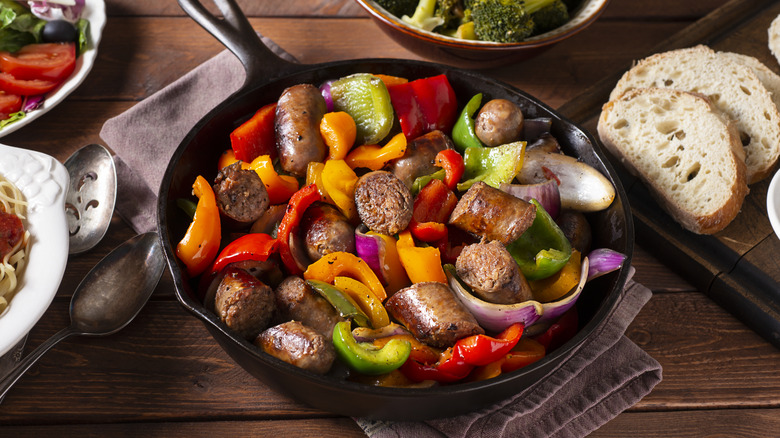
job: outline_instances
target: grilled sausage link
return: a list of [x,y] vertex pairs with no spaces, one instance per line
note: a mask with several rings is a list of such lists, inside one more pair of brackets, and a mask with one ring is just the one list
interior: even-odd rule
[[465,231],[470,232],[488,240],[496,240],[506,245],[517,239],[533,223],[536,213],[535,206],[510,194],[494,188],[480,181],[474,184],[461,198],[450,216],[449,223]]
[[389,167],[389,171],[395,175],[409,188],[411,188],[415,179],[421,176],[433,173],[439,169],[434,164],[436,155],[442,150],[454,148],[452,141],[441,131],[436,130],[419,137],[411,141],[407,146],[407,150],[402,157],[392,161]]
[[318,88],[310,84],[300,84],[288,88],[284,91],[278,101],[275,116],[275,128],[276,144],[282,169],[298,177],[304,177],[309,162],[314,161],[321,162],[326,158],[328,150],[320,134],[319,126],[322,118],[327,110],[325,101]]
[[414,284],[393,294],[384,304],[391,315],[409,329],[416,338],[433,347],[444,348],[454,345],[457,340],[467,336],[484,333],[475,318],[458,300],[450,288],[446,284],[435,282],[423,282]]
[[496,241],[486,243],[478,243],[466,246],[456,260],[456,270],[459,277],[472,288],[474,294],[486,301],[498,304],[511,304],[523,302],[532,298],[532,294],[529,284],[511,255],[503,245]]
[[300,368],[308,370],[318,374],[324,374],[329,371],[336,357],[333,344],[314,330],[297,321],[289,321],[270,328],[261,333],[252,343],[270,355]]
[[359,218],[370,230],[380,234],[393,235],[407,228],[411,220],[413,211],[413,200],[410,190],[392,173],[385,171],[372,171],[360,177],[355,186],[355,201]]
[[338,209],[323,203],[316,203],[308,208],[301,223],[301,231],[304,237],[306,252],[313,262],[325,255],[334,252],[346,252],[355,253],[355,229]]
[[266,328],[274,314],[275,308],[274,296],[271,288],[244,270],[232,267],[228,267],[217,289],[214,304],[216,313],[223,323],[243,337],[248,340],[254,339],[260,332]]
[[304,280],[296,276],[289,276],[279,285],[275,292],[275,298],[280,320],[284,321],[291,320],[297,320],[321,334],[328,340],[332,339],[333,327],[342,319],[330,303],[329,303],[309,286]]
[[225,220],[224,223],[231,228],[245,228],[250,226],[267,210],[269,203],[269,197],[265,186],[257,173],[251,170],[243,170],[239,161],[220,170],[217,175],[213,186],[219,210]]

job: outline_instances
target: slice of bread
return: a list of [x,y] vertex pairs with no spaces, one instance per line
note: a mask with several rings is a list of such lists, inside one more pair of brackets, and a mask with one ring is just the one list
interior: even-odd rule
[[699,46],[656,54],[640,61],[623,75],[610,96],[612,101],[629,89],[653,87],[670,88],[699,93],[708,97],[712,103],[728,117],[735,121],[744,149],[748,183],[752,184],[770,175],[780,155],[780,114],[768,91],[757,77],[749,68],[718,55],[707,46]]
[[732,61],[748,67],[757,77],[764,86],[769,92],[776,107],[780,108],[780,75],[777,74],[755,57],[733,52],[716,52],[719,56],[724,57]]
[[772,21],[768,30],[768,46],[771,52],[780,64],[780,14]]
[[713,234],[725,228],[737,215],[748,192],[745,163],[737,154],[743,148],[736,129],[704,96],[678,90],[659,88],[633,89],[604,105],[598,123],[598,132],[604,146],[634,174],[643,180],[663,208],[686,229],[698,234]]

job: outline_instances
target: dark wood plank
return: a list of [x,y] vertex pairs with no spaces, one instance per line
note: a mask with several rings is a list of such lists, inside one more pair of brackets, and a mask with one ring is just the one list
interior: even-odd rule
[[636,438],[665,437],[690,438],[706,436],[751,437],[762,437],[775,436],[780,427],[780,409],[736,409],[734,410],[706,410],[671,412],[624,413],[592,433],[589,437],[596,438],[623,438],[629,436]]

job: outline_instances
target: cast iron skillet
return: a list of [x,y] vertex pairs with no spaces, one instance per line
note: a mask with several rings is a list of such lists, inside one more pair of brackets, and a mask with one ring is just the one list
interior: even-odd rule
[[[195,125],[175,151],[168,166],[159,192],[158,211],[158,228],[178,299],[185,308],[202,321],[219,344],[239,365],[270,386],[314,407],[342,415],[380,419],[418,420],[457,415],[482,408],[520,392],[556,370],[570,355],[599,330],[599,326],[613,310],[626,282],[633,246],[633,225],[623,186],[598,148],[593,137],[534,98],[513,87],[479,74],[432,63],[395,59],[367,59],[332,62],[314,65],[301,65],[282,60],[263,44],[234,0],[214,0],[225,19],[216,18],[197,0],[178,0],[183,9],[238,57],[246,70],[247,78],[242,88],[210,112]],[[374,387],[345,381],[336,374],[321,376],[302,370],[263,353],[250,343],[235,335],[201,304],[195,293],[196,287],[175,255],[175,246],[185,233],[190,220],[176,205],[176,198],[191,196],[192,186],[197,174],[213,181],[220,153],[229,148],[229,133],[264,104],[276,101],[286,87],[301,83],[320,84],[324,81],[359,72],[381,73],[414,79],[445,73],[456,92],[461,109],[470,97],[479,92],[484,94],[484,101],[497,97],[508,98],[519,105],[527,117],[553,117],[553,133],[568,154],[578,157],[607,175],[616,189],[616,199],[608,210],[589,216],[594,232],[594,247],[608,247],[629,255],[624,269],[592,281],[578,302],[581,329],[575,337],[540,361],[523,369],[485,381],[422,389]]]

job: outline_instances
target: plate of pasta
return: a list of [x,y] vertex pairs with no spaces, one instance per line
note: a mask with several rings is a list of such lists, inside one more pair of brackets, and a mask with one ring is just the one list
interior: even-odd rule
[[53,300],[63,276],[68,256],[68,229],[64,206],[69,183],[68,171],[54,158],[46,154],[0,144],[0,355],[4,354],[20,341],[39,320]]

